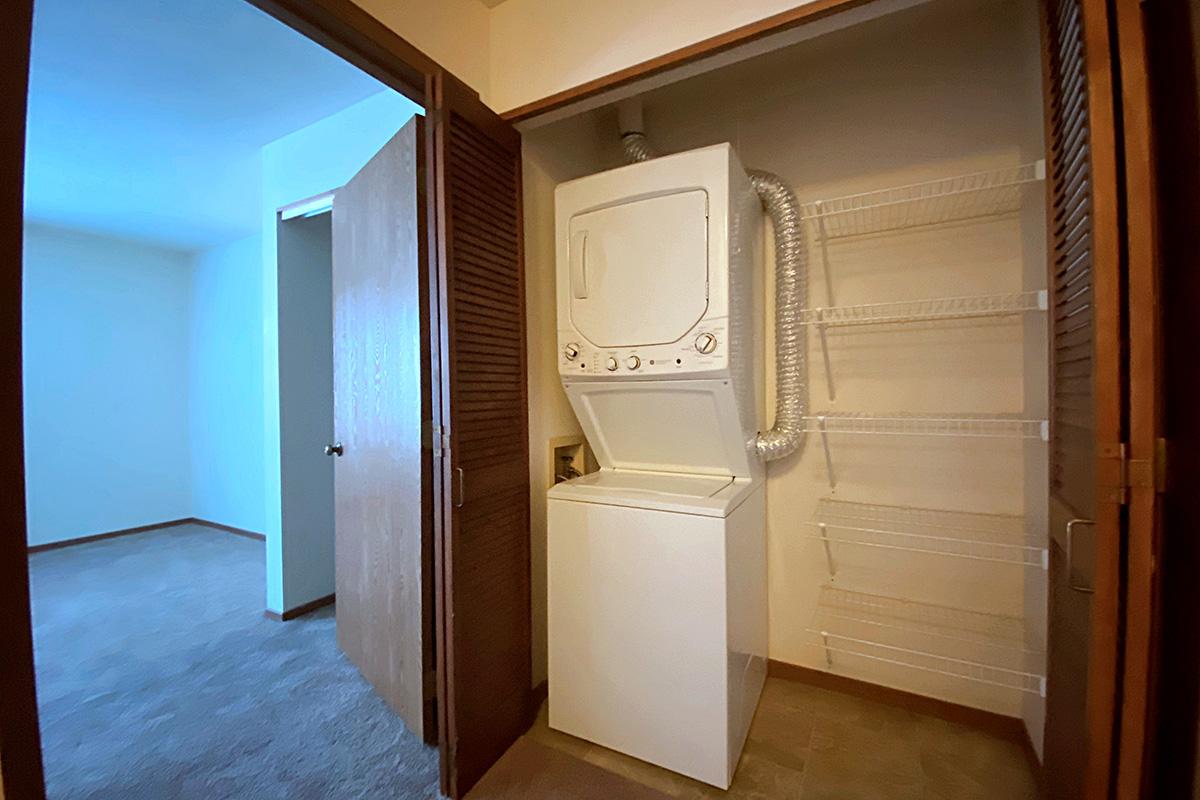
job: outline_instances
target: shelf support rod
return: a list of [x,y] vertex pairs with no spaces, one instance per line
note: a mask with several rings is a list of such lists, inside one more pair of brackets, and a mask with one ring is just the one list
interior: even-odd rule
[[831,580],[836,576],[836,567],[831,552],[831,547],[827,532],[827,524],[823,522],[818,524],[822,540],[827,562],[828,570]]
[[830,488],[832,490],[836,489],[836,481],[826,425],[826,417],[822,415],[817,418],[822,441]]
[[825,308],[819,307],[815,311],[817,318],[817,327],[822,350],[824,367],[829,399],[832,402],[836,400],[836,394],[830,356],[827,341],[827,326],[824,321]]
[[821,631],[820,635],[821,635],[823,642],[825,653],[825,658],[828,668],[833,666],[832,654],[829,647],[828,635],[826,631]]
[[814,204],[817,215],[817,241],[821,255],[825,284],[826,306],[835,306],[832,276],[828,250],[828,239],[826,227],[825,206],[823,201],[817,200]]

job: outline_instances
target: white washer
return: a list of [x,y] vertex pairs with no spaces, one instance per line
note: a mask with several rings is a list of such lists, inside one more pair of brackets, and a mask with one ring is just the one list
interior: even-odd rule
[[762,420],[761,361],[761,206],[731,146],[723,144],[631,165],[563,184],[556,189],[557,281],[560,379],[602,469],[550,489],[548,498],[549,714],[552,727],[726,789],[730,785],[765,677],[767,632],[763,467],[753,447]]
[[555,487],[549,494],[548,582],[550,726],[724,789],[730,785],[765,678],[767,637],[763,483],[746,479],[605,470]]

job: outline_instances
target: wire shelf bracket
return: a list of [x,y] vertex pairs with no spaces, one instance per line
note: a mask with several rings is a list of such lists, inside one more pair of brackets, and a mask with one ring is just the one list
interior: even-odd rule
[[834,198],[810,201],[802,204],[801,218],[817,225],[817,236],[822,241],[845,237],[1015,213],[1022,204],[1026,188],[1045,179],[1045,161],[1039,160],[1019,166],[973,173]]
[[1048,308],[1047,289],[1020,292],[930,299],[808,309],[802,313],[802,324],[824,327],[882,324],[896,324],[1017,315],[1026,312],[1045,312]]
[[827,631],[809,629],[821,636],[824,644],[827,665],[834,666],[834,654],[865,659],[954,678],[1032,693],[1044,699],[1046,695],[1046,680],[1044,676],[1034,673],[993,666],[963,659],[958,659],[834,634]]
[[987,414],[952,416],[928,416],[902,413],[878,414],[859,412],[832,412],[824,414],[803,417],[806,432],[828,434],[908,436],[1038,439],[1048,442],[1048,420],[1027,419],[1005,414]]
[[1048,548],[1031,543],[1023,517],[1017,515],[991,514],[877,504],[857,503],[823,497],[819,502],[814,518],[808,523],[816,532],[804,536],[822,541],[831,579],[837,574],[831,548],[841,545],[915,553],[995,563],[1011,564],[1048,570]]
[[824,586],[821,590],[817,613],[808,632],[820,636],[827,666],[834,666],[836,655],[869,660],[1045,696],[1045,676],[1021,667],[1032,657],[1044,658],[1044,654],[1027,649],[1024,644],[1025,624],[1019,618],[924,603]]
[[1047,420],[1025,419],[1003,414],[944,417],[931,417],[903,414],[880,415],[854,412],[839,412],[803,417],[805,432],[820,434],[830,489],[836,489],[837,483],[829,437],[835,434],[860,435],[914,436],[939,438],[950,437],[968,437],[994,439],[1039,439],[1043,442],[1049,441],[1049,424]]
[[859,327],[873,325],[889,325],[1012,316],[1030,312],[1046,312],[1048,308],[1048,294],[1046,289],[1010,293],[954,297],[834,307],[818,307],[802,311],[801,324],[816,327],[823,357],[829,400],[834,401],[836,396],[827,331],[830,327]]

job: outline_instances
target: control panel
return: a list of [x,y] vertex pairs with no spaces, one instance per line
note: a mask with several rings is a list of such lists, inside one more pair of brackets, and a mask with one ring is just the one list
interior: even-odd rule
[[729,343],[726,319],[706,320],[679,341],[661,345],[632,346],[617,348],[599,348],[591,344],[576,331],[567,330],[559,331],[559,374],[564,377],[590,377],[603,378],[643,376],[657,378],[673,375],[679,376],[723,371],[727,368]]

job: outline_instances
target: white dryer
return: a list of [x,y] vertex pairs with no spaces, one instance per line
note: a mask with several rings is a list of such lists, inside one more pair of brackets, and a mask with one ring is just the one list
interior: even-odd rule
[[762,214],[759,201],[730,145],[724,144],[635,164],[563,184],[556,189],[558,342],[560,377],[601,469],[557,486],[548,495],[549,716],[552,727],[726,789],[732,779],[765,676],[767,631],[764,471],[754,447],[762,416],[761,266]]

